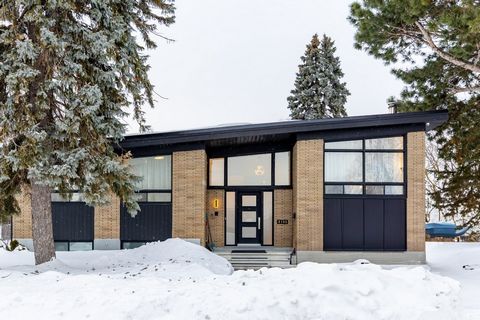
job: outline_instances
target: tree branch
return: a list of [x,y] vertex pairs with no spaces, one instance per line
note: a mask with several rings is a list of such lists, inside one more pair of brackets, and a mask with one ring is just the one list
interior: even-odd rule
[[415,23],[418,28],[422,34],[424,39],[425,44],[426,44],[437,54],[442,58],[447,61],[454,65],[476,73],[480,73],[480,66],[466,62],[456,58],[440,49],[434,42],[431,36],[421,23],[417,21]]
[[458,87],[452,88],[448,91],[451,91],[449,92],[455,94],[467,92],[480,92],[480,86],[476,86],[478,87]]

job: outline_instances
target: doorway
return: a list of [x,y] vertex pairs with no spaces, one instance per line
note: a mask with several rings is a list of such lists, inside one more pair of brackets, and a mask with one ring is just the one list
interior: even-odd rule
[[262,244],[262,228],[263,210],[262,212],[263,204],[262,193],[254,191],[240,191],[236,193],[236,236],[238,244]]

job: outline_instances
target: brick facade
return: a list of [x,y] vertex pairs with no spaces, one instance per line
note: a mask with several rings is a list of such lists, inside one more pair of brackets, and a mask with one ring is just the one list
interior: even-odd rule
[[[292,189],[274,189],[274,245],[280,247],[294,247],[299,251],[323,251],[323,140],[319,139],[297,141],[292,152]],[[174,152],[172,158],[172,236],[190,239],[199,239],[201,244],[205,244],[207,233],[205,226],[205,214],[208,214],[211,237],[217,247],[224,246],[225,208],[225,190],[207,190],[207,156],[205,150],[188,151]],[[407,133],[406,165],[407,183],[407,251],[414,252],[425,252],[425,132]],[[113,195],[110,205],[95,208],[95,239],[120,239],[120,200]],[[30,195],[26,188],[17,198],[21,209],[21,214],[13,218],[13,237],[19,239],[32,239],[32,225]],[[288,220],[288,224],[276,224],[279,219]],[[214,199],[219,199],[218,208],[213,208]]]
[[407,134],[407,251],[425,251],[425,164],[425,134],[422,130],[421,132],[411,132]]
[[173,152],[173,174],[172,178],[173,206],[173,228],[172,233],[173,237],[177,237],[191,239],[200,239],[201,244],[205,244],[205,225],[206,203],[207,171],[207,156],[205,150],[195,150],[189,151]]
[[[293,191],[290,189],[278,189],[274,191],[274,246],[283,247],[293,247],[293,208],[292,201]],[[289,224],[277,224],[276,222],[278,219],[287,220]]]
[[103,206],[98,206],[94,208],[94,233],[95,239],[120,239],[120,199],[111,192],[110,199],[110,204]]
[[293,187],[294,211],[296,215],[295,224],[295,241],[297,250],[315,251],[319,251],[323,250],[323,139],[317,139],[315,140],[301,140],[296,143],[294,147],[293,158]]
[[[217,248],[225,245],[224,239],[225,215],[225,194],[224,190],[217,189],[215,190],[207,190],[207,201],[206,206],[208,215],[210,231],[213,242]],[[216,198],[218,201],[218,208],[214,208],[214,201]],[[217,213],[217,215],[214,214]]]

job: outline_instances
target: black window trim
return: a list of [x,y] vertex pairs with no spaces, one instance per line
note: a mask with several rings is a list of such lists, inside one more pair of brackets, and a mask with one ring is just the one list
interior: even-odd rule
[[[406,198],[407,192],[407,134],[400,135],[387,135],[364,138],[338,139],[324,140],[324,146],[323,159],[325,165],[325,154],[329,152],[347,152],[362,153],[362,168],[363,182],[329,182],[325,181],[325,172],[326,166],[324,165],[323,178],[324,176],[323,190],[325,198],[361,198],[365,197],[374,198],[380,197],[385,198]],[[366,153],[403,153],[403,182],[366,182],[365,167],[365,157]],[[403,141],[403,149],[365,149],[365,140],[373,139],[392,138],[395,137],[402,137]],[[362,185],[362,194],[327,194],[325,188],[329,185]],[[366,187],[371,185],[388,186],[403,186],[403,194],[366,194]],[[362,149],[326,149],[325,144],[331,142],[351,141],[352,140],[362,140]]]
[[[246,153],[230,154],[222,156],[221,155],[209,156],[207,160],[208,161],[207,170],[207,189],[213,189],[211,190],[219,189],[226,190],[249,189],[253,190],[254,189],[270,190],[275,189],[292,189],[293,173],[293,151],[290,149],[279,149],[277,150],[261,152],[250,152]],[[236,186],[228,185],[228,158],[242,156],[260,155],[264,154],[271,154],[271,185],[248,185]],[[276,153],[281,153],[284,152],[289,152],[289,185],[275,185],[275,157]],[[216,186],[210,185],[210,163],[209,165],[211,159],[219,159],[221,158],[224,162],[224,177],[222,186]]]
[[70,252],[70,246],[72,242],[75,243],[90,243],[91,245],[91,250],[82,250],[85,251],[93,251],[94,249],[94,242],[92,239],[91,241],[85,240],[81,241],[71,240],[61,240],[56,239],[54,240],[54,244],[57,243],[66,243],[68,248],[68,252]]
[[[135,190],[135,193],[138,194],[143,193],[147,193],[146,198],[147,196],[147,201],[142,201],[140,200],[136,202],[141,203],[163,203],[167,204],[172,203],[173,199],[172,187],[173,183],[173,161],[174,161],[172,153],[165,153],[163,154],[158,154],[146,156],[132,157],[135,158],[148,158],[160,156],[170,156],[170,174],[171,178],[170,183],[170,188],[160,189],[143,189]],[[170,193],[170,201],[148,201],[148,193]]]

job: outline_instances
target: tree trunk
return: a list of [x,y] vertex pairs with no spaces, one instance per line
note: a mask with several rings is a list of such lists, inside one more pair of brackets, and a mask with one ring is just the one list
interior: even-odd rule
[[40,184],[33,180],[32,179],[31,184],[32,231],[34,252],[35,256],[35,261],[36,265],[50,261],[55,257],[55,251],[53,237],[52,217],[51,206],[51,188]]

